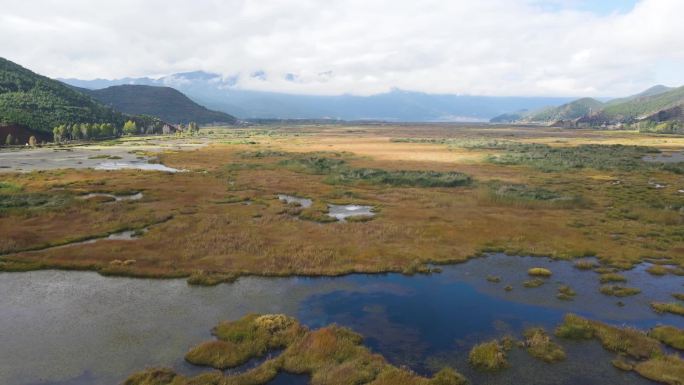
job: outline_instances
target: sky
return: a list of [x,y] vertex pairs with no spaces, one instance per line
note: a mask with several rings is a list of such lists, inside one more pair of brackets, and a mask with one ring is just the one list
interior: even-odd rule
[[516,96],[625,96],[658,84],[684,86],[684,0],[338,0],[334,1],[312,0],[0,0],[0,55],[49,77],[86,79],[159,76],[188,71],[209,71],[237,81],[236,88],[304,94],[344,94],[368,95],[399,89],[435,93]]

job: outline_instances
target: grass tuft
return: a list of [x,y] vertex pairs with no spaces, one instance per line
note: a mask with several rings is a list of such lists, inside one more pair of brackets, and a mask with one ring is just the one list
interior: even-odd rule
[[550,363],[564,360],[566,355],[561,346],[553,342],[550,337],[543,328],[530,328],[525,331],[524,334],[525,339],[523,343],[529,353],[533,356],[543,361]]
[[469,353],[469,361],[471,365],[480,370],[487,371],[495,371],[500,370],[508,366],[505,349],[498,340],[491,341],[479,344],[473,347]]
[[636,295],[642,292],[637,288],[626,287],[618,285],[604,285],[600,287],[600,292],[605,295],[620,297],[624,297]]
[[550,277],[552,274],[551,270],[545,268],[537,267],[533,267],[535,268],[530,268],[528,271],[528,275],[536,277]]

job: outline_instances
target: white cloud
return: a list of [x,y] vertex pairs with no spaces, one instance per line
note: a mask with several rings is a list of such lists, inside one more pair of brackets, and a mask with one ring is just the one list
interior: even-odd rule
[[[684,71],[661,70],[684,67],[684,0],[642,0],[628,12],[593,13],[571,5],[573,0],[484,0],[476,1],[342,0],[329,2],[310,0],[122,0],[114,1],[66,0],[3,1],[0,22],[0,55],[52,77],[105,78],[170,74],[174,72],[204,70],[239,77],[239,88],[302,93],[343,93],[370,94],[397,88],[429,92],[498,95],[622,95],[635,92],[659,82],[680,85],[684,82]],[[262,70],[266,76],[250,76]]]

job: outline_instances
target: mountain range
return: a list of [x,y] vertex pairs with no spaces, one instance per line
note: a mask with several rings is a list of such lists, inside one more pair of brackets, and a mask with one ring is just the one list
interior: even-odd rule
[[71,86],[38,74],[8,60],[0,57],[0,138],[5,142],[10,134],[15,143],[25,143],[30,136],[35,136],[41,140],[52,140],[53,128],[60,126],[79,126],[78,131],[83,124],[94,125],[111,124],[116,132],[120,131],[125,121],[134,120],[141,132],[161,132],[165,127],[173,130],[173,123],[187,123],[191,121],[201,124],[215,123],[228,124],[235,124],[238,119],[225,113],[210,110],[197,104],[175,89],[167,87],[137,86],[119,86],[98,90],[92,90]]
[[13,124],[23,126],[39,131],[50,132],[54,126],[64,123],[80,123],[105,122],[122,124],[125,119],[124,115],[94,100],[90,97],[69,87],[58,81],[37,74],[8,60],[0,58],[0,123],[7,125]]
[[81,88],[77,89],[104,104],[118,111],[131,115],[151,115],[169,122],[186,124],[190,122],[195,122],[199,124],[209,124],[213,123],[224,124],[234,124],[238,121],[234,116],[221,112],[210,110],[196,103],[174,88],[143,85],[119,85],[96,90]]
[[90,80],[64,79],[59,80],[74,86],[91,89],[98,89],[118,85],[129,84],[172,87],[182,92],[200,104],[244,119],[320,119],[410,121],[487,121],[491,118],[504,112],[525,109],[533,110],[548,106],[555,106],[572,101],[571,97],[499,97],[444,94],[431,94],[396,89],[385,93],[368,96],[344,95],[331,96],[313,95],[301,95],[236,89],[236,78],[224,78],[219,74],[197,71],[170,75],[156,79],[147,77],[111,80],[101,79]]
[[552,125],[570,127],[630,127],[642,129],[663,124],[667,124],[670,130],[680,130],[684,121],[684,87],[675,88],[658,85],[637,94],[628,97],[609,100],[605,102],[590,98],[583,98],[566,103],[556,107],[550,107],[538,110],[528,110],[502,114],[490,120],[494,123],[507,123]]

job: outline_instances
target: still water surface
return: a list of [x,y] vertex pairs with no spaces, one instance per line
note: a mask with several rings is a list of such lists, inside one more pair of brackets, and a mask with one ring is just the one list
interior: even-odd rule
[[[514,349],[509,356],[511,367],[498,374],[483,374],[471,370],[467,364],[467,353],[472,344],[509,334],[519,336],[527,326],[544,326],[550,331],[568,311],[615,324],[648,328],[662,322],[684,328],[684,317],[654,314],[649,308],[649,301],[672,301],[671,294],[683,291],[684,277],[673,276],[654,277],[645,272],[646,264],[624,273],[628,280],[626,285],[642,288],[640,295],[620,299],[625,306],[617,306],[618,299],[600,294],[597,273],[576,270],[570,263],[539,258],[492,255],[462,264],[445,267],[442,273],[429,276],[377,275],[356,275],[334,278],[242,278],[235,283],[209,287],[190,287],[182,280],[150,280],[103,277],[91,272],[45,271],[0,274],[0,383],[11,385],[40,384],[118,384],[131,372],[154,366],[173,367],[183,373],[197,373],[181,358],[190,347],[210,337],[210,329],[221,320],[238,318],[249,312],[281,312],[293,315],[313,329],[334,322],[352,328],[366,337],[366,344],[396,365],[405,365],[420,373],[428,375],[441,365],[451,365],[469,377],[474,384],[651,384],[636,375],[619,371],[610,364],[613,355],[604,351],[597,342],[561,342],[569,356],[565,362],[549,365],[530,358],[526,352]],[[544,286],[532,289],[522,288],[528,267],[549,267],[554,273]],[[578,294],[574,301],[556,300],[557,287],[569,283]],[[307,378],[281,374],[273,384],[304,384]],[[487,282],[486,275],[500,275],[501,283]],[[507,285],[514,286],[510,293],[502,289]]]

